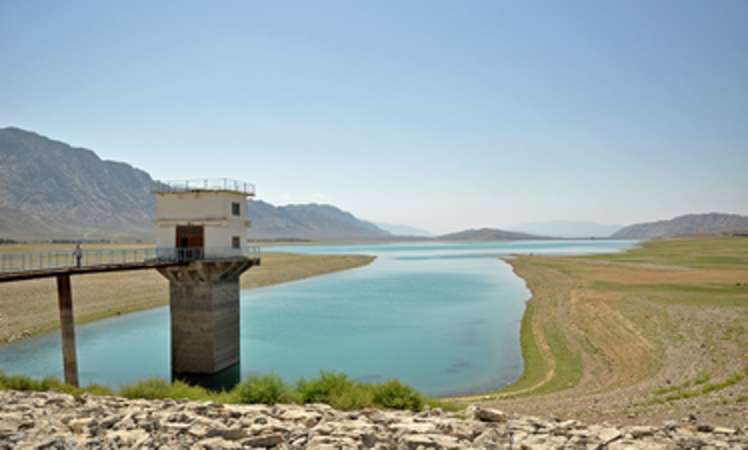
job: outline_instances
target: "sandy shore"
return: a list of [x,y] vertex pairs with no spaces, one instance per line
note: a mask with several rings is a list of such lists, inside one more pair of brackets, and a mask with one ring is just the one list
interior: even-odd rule
[[652,241],[623,254],[569,257],[521,256],[508,261],[526,282],[533,293],[522,322],[522,343],[525,366],[524,374],[515,384],[499,392],[466,399],[513,412],[578,419],[589,422],[610,421],[616,423],[660,423],[692,414],[711,423],[744,427],[748,418],[748,290],[748,238],[716,238]]
[[[77,276],[72,278],[76,323],[80,324],[122,314],[162,306],[168,304],[168,281],[154,270],[118,272]],[[0,288],[0,343],[9,343],[59,328],[55,279],[41,279],[3,284]],[[266,252],[262,256],[262,265],[245,272],[241,278],[241,288],[248,289],[293,281],[363,266],[372,262],[375,257],[362,255],[308,255]],[[26,251],[27,247],[17,246],[2,246],[0,251]],[[36,245],[33,251],[43,251]]]

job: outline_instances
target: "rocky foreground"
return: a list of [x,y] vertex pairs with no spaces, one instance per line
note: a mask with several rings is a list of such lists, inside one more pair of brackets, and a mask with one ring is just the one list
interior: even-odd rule
[[264,448],[285,449],[441,449],[486,448],[553,449],[558,448],[601,449],[684,449],[688,448],[733,449],[748,449],[748,428],[721,428],[698,422],[693,418],[656,427],[644,426],[619,427],[603,425],[585,425],[575,421],[550,420],[508,415],[493,409],[471,408],[462,416],[434,409],[418,413],[372,410],[342,412],[325,405],[294,406],[223,405],[184,401],[151,401],[86,395],[77,398],[66,394],[0,391],[0,449],[21,448],[49,449],[76,448],[135,448],[162,449],[179,448],[212,449]]

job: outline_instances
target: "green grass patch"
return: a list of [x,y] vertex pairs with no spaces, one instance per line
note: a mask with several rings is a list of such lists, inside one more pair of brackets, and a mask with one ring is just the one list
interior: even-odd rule
[[533,393],[540,394],[548,393],[570,388],[576,385],[582,377],[582,369],[581,358],[579,354],[570,350],[563,334],[560,330],[551,330],[545,335],[556,363],[555,374],[548,383],[543,384]]
[[524,365],[523,372],[520,378],[513,384],[499,391],[499,394],[511,395],[514,392],[525,390],[541,382],[547,373],[548,367],[535,339],[532,323],[536,308],[534,301],[531,300],[527,303],[525,311],[521,321],[520,334],[520,342]]
[[238,385],[235,389],[237,399],[239,403],[254,404],[262,404],[273,405],[279,403],[298,403],[298,395],[277,375],[271,374],[262,376],[252,376]]
[[741,269],[748,265],[748,238],[715,236],[695,239],[679,239],[653,240],[644,242],[638,247],[624,253],[586,256],[579,258],[600,259],[617,262],[644,264],[677,265],[694,268],[736,268]]
[[525,365],[523,374],[518,381],[506,388],[499,391],[498,395],[509,396],[519,396],[543,394],[570,388],[578,383],[582,375],[582,369],[581,358],[579,354],[570,350],[564,334],[558,329],[545,329],[544,336],[549,347],[555,364],[555,371],[553,377],[547,382],[525,392],[519,391],[533,387],[542,381],[546,376],[548,367],[536,342],[531,323],[534,312],[533,302],[530,300],[522,320],[521,329],[521,346]]
[[[203,401],[211,401],[219,403],[262,404],[294,403],[298,404],[317,403],[325,403],[341,410],[350,410],[368,408],[378,408],[420,411],[427,405],[433,408],[439,407],[448,410],[455,411],[459,409],[457,405],[424,396],[413,388],[394,380],[374,384],[358,382],[340,373],[322,371],[319,377],[307,380],[302,379],[294,386],[287,384],[278,375],[251,376],[229,391],[216,392],[198,386],[194,386],[178,381],[171,383],[161,379],[148,379],[122,387],[116,394],[129,399],[165,399]],[[112,390],[95,384],[81,389],[67,385],[54,378],[46,378],[40,381],[24,376],[10,376],[0,372],[0,389],[26,391],[49,391],[65,393],[77,396],[87,393],[102,395],[116,395]]]
[[646,404],[660,404],[692,398],[710,394],[724,389],[739,383],[743,381],[748,375],[748,366],[741,371],[735,373],[723,381],[716,383],[709,383],[711,377],[707,374],[703,374],[694,379],[678,385],[663,387],[654,391],[655,398],[649,400]]
[[85,393],[89,393],[99,395],[111,395],[114,393],[109,388],[95,384],[82,388],[78,388],[63,383],[57,379],[52,377],[48,377],[41,380],[37,380],[30,377],[19,375],[8,375],[0,370],[0,390],[4,390],[56,392],[79,396]]

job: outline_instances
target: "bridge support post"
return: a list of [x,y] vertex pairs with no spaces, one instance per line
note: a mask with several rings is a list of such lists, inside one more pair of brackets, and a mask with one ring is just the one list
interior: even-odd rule
[[71,287],[70,274],[62,274],[57,276],[58,304],[60,316],[61,331],[64,374],[64,379],[65,383],[79,388],[76,347],[74,316]]
[[171,350],[172,373],[178,378],[181,373],[186,376],[214,374],[237,365],[240,359],[240,328],[239,301],[240,297],[239,278],[241,274],[252,266],[254,261],[243,258],[229,260],[195,261],[186,265],[160,268],[159,272],[170,281]]

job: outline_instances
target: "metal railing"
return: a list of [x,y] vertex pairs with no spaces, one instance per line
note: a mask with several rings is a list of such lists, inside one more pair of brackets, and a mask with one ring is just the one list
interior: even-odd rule
[[12,273],[51,270],[85,268],[94,268],[98,266],[155,265],[159,264],[178,263],[200,260],[211,260],[241,258],[260,259],[260,247],[230,248],[165,248],[143,247],[141,248],[92,249],[81,249],[80,253],[75,250],[21,253],[0,253],[0,273]]
[[238,192],[250,196],[255,196],[255,187],[253,184],[231,179],[223,178],[217,178],[215,179],[198,179],[176,180],[157,182],[152,191],[155,193],[173,193],[186,192],[209,191],[223,191]]

